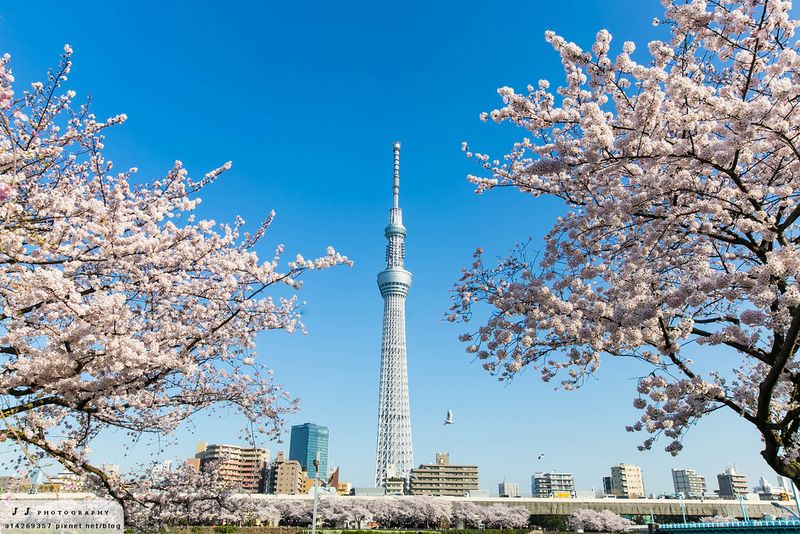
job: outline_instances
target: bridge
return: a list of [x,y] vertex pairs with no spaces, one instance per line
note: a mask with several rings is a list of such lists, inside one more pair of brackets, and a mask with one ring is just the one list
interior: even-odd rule
[[682,523],[656,526],[650,531],[665,534],[796,534],[800,533],[800,521],[794,520],[767,520],[759,521],[755,520],[719,523]]

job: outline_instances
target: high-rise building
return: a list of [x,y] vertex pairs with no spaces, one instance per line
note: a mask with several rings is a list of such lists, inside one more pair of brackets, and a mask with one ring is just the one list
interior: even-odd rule
[[746,495],[748,492],[748,483],[745,475],[737,473],[733,467],[728,467],[725,472],[717,475],[719,488],[718,493],[720,498],[727,498],[731,499],[741,495]]
[[319,452],[319,478],[323,481],[327,480],[329,433],[328,427],[321,426],[311,423],[305,423],[291,427],[289,459],[298,461],[311,479],[315,478],[315,469],[313,462]]
[[683,494],[686,498],[703,496],[706,492],[706,485],[705,478],[692,469],[671,469],[675,494]]
[[574,476],[570,473],[562,472],[539,472],[533,474],[531,478],[531,490],[533,498],[547,498],[551,497],[562,498],[575,498]]
[[622,463],[611,467],[611,494],[619,497],[632,499],[637,498],[643,498],[645,495],[641,467],[634,465]]
[[610,476],[605,476],[602,480],[603,490],[603,494],[606,495],[612,495],[612,477]]
[[238,446],[221,444],[207,444],[201,441],[196,448],[195,458],[199,460],[199,468],[203,469],[212,464],[217,471],[220,482],[228,489],[250,493],[257,493],[261,485],[262,474],[263,470],[269,463],[269,450],[262,448],[247,448]]
[[385,229],[384,234],[387,240],[386,255],[386,269],[378,274],[377,281],[384,304],[381,353],[375,480],[376,487],[384,487],[387,478],[408,478],[413,465],[413,455],[408,388],[406,353],[405,300],[412,282],[411,273],[404,268],[404,240],[407,232],[402,223],[402,211],[399,205],[399,163],[400,143],[394,142],[393,206],[390,210],[389,224]]
[[498,484],[498,493],[499,497],[504,498],[509,498],[520,497],[519,486],[518,484],[504,481]]
[[449,464],[449,453],[437,453],[435,463],[422,465],[410,471],[410,494],[415,495],[455,496],[457,497],[466,496],[478,489],[478,466],[472,465],[459,465]]

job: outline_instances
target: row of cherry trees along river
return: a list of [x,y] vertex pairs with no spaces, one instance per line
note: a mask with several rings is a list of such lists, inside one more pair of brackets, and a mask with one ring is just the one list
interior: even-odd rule
[[[127,482],[128,487],[135,490],[137,500],[128,507],[130,522],[143,528],[152,528],[164,525],[191,524],[196,525],[225,523],[232,524],[277,524],[291,526],[309,526],[312,521],[312,501],[308,499],[300,500],[250,497],[221,491],[217,472],[212,469],[199,472],[185,466],[178,470]],[[319,501],[318,518],[321,526],[359,528],[367,528],[368,523],[375,523],[384,528],[437,528],[448,525],[462,525],[466,528],[527,528],[530,514],[524,507],[500,505],[481,507],[469,502],[457,503],[443,499],[423,496],[396,498],[371,498],[325,496]]]
[[[629,357],[647,362],[653,370],[639,380],[633,404],[643,412],[628,430],[646,432],[645,450],[663,434],[668,452],[679,453],[682,435],[700,418],[719,409],[731,410],[753,425],[764,439],[763,457],[777,472],[800,483],[800,367],[797,360],[800,313],[798,229],[800,180],[800,88],[798,44],[787,0],[663,0],[670,40],[649,42],[645,54],[628,41],[612,56],[611,35],[601,29],[590,52],[549,31],[544,35],[562,59],[566,81],[555,90],[543,79],[523,92],[500,88],[504,105],[483,118],[517,125],[522,138],[499,159],[464,147],[485,171],[469,178],[480,193],[501,187],[562,199],[567,210],[548,233],[541,259],[531,260],[524,245],[495,265],[485,264],[481,250],[454,288],[450,320],[470,323],[476,308],[490,319],[462,336],[468,351],[503,381],[528,367],[572,390],[599,367],[602,357]],[[226,225],[194,218],[201,192],[230,166],[226,164],[195,180],[178,163],[157,181],[139,179],[135,169],[117,170],[103,155],[104,130],[124,122],[124,114],[99,121],[66,85],[72,53],[67,45],[60,64],[43,80],[20,89],[15,85],[8,55],[0,61],[0,188],[0,432],[30,464],[54,458],[69,470],[95,480],[104,491],[132,508],[142,501],[131,487],[118,483],[91,461],[89,442],[104,430],[168,434],[196,411],[233,406],[262,433],[275,433],[295,404],[254,354],[257,332],[302,329],[293,296],[307,272],[351,263],[332,248],[317,258],[283,260],[281,247],[265,262],[252,249],[269,228],[272,213],[249,234],[240,219]],[[691,358],[704,358],[701,345],[721,347],[729,359],[715,372],[701,372]]]
[[[127,510],[130,523],[143,529],[151,529],[172,525],[199,525],[224,523],[238,525],[265,524],[306,527],[313,523],[312,499],[270,498],[247,496],[220,490],[219,471],[212,465],[199,471],[185,465],[174,471],[160,471],[123,482],[136,496],[136,501],[130,503]],[[333,496],[327,495],[320,499],[317,514],[319,526],[326,527],[363,529],[375,524],[386,529],[412,528],[432,529],[450,527],[462,528],[519,529],[529,527],[531,516],[527,509],[519,505],[494,504],[487,506],[480,506],[472,502],[460,502],[427,496],[368,498]],[[634,523],[607,510],[602,512],[580,509],[570,516],[565,524],[588,531],[617,532],[629,529]]]

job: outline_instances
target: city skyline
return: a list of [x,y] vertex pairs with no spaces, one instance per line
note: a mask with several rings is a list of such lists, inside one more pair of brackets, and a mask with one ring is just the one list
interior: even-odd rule
[[[34,21],[18,7],[5,6],[0,19],[17,78],[25,83],[43,78],[66,41],[75,47],[75,65],[68,84],[84,97],[91,92],[98,117],[127,112],[130,122],[109,132],[109,149],[121,168],[137,164],[143,177],[156,177],[181,158],[196,177],[231,158],[235,165],[205,199],[200,213],[224,222],[241,213],[252,228],[274,207],[278,216],[259,254],[266,260],[279,242],[287,243],[287,260],[300,251],[310,257],[331,244],[357,261],[354,268],[313,274],[300,294],[308,336],[267,333],[259,339],[259,355],[291,393],[301,398],[300,411],[287,417],[287,426],[311,420],[331,428],[331,460],[356,487],[372,485],[381,301],[374,289],[374,273],[381,269],[389,145],[396,137],[404,142],[404,208],[415,225],[408,242],[416,284],[408,303],[410,402],[417,457],[427,459],[443,449],[465,462],[481,466],[481,486],[491,489],[504,478],[525,488],[532,472],[570,468],[578,488],[597,487],[609,466],[622,461],[642,466],[648,491],[671,488],[670,468],[693,467],[710,481],[730,463],[748,475],[751,485],[761,476],[775,477],[759,456],[759,437],[734,417],[719,413],[688,434],[682,454],[674,459],[661,450],[666,442],[643,454],[635,449],[643,437],[623,431],[635,418],[632,380],[646,371],[635,362],[606,360],[598,376],[577,393],[555,392],[530,372],[507,384],[499,384],[467,356],[457,338],[463,329],[440,321],[448,306],[448,290],[479,245],[499,256],[530,234],[536,247],[561,208],[554,202],[513,196],[500,191],[476,198],[464,176],[478,170],[458,150],[463,139],[486,148],[506,148],[508,130],[476,120],[478,113],[500,105],[494,90],[503,85],[524,86],[541,78],[562,79],[558,58],[541,36],[549,28],[588,45],[599,28],[608,27],[615,38],[612,48],[632,39],[641,47],[664,32],[648,23],[662,11],[657,2],[567,2],[586,16],[570,18],[568,9],[540,12],[519,2],[512,9],[537,21],[526,35],[504,34],[482,22],[507,18],[506,8],[403,7],[394,18],[385,10],[364,5],[338,13],[321,6],[303,19],[286,6],[217,20],[211,4],[150,7],[161,15],[149,18],[120,6],[93,6],[85,2],[63,9],[63,27]],[[110,433],[91,444],[99,461],[131,467],[155,453],[162,460],[179,456],[186,442],[227,442],[223,436],[237,436],[243,421],[202,415],[184,426],[162,454],[153,440],[144,440],[128,457],[120,457],[115,442],[128,436]],[[278,21],[273,35],[263,35],[257,20]],[[452,17],[466,30],[461,35],[444,29]],[[446,410],[453,408],[456,424],[442,426]],[[275,451],[279,445],[260,437],[256,445]],[[210,27],[220,32],[209,46],[205,40]],[[307,21],[302,28],[279,23],[290,19]],[[183,87],[181,99],[162,96]],[[82,25],[107,29],[102,32],[81,31]],[[424,45],[413,45],[411,36],[418,35]],[[111,68],[122,56],[125,68]],[[125,20],[138,31],[127,33]]]
[[[708,469],[699,470],[690,467],[672,468],[671,473],[672,486],[668,489],[661,491],[649,491],[645,485],[643,498],[647,498],[652,495],[672,495],[676,493],[692,494],[709,496],[725,491],[725,486],[721,486],[718,482],[715,490],[713,480],[717,479],[732,472],[742,480],[741,487],[746,488],[748,493],[754,493],[759,484],[765,480],[773,482],[777,481],[777,487],[784,488],[788,479],[775,474],[771,477],[762,475],[753,475],[737,472],[734,465],[730,465],[714,470],[714,474],[706,483],[704,474]],[[539,497],[546,497],[551,491],[550,485],[556,484],[558,489],[553,491],[570,491],[573,498],[584,498],[588,491],[602,492],[610,495],[615,490],[604,491],[603,484],[607,478],[610,482],[615,468],[624,467],[638,469],[639,465],[620,463],[615,465],[607,466],[606,471],[611,470],[612,476],[601,476],[601,484],[592,484],[591,488],[575,484],[573,474],[569,469],[546,469],[530,473],[527,477],[531,484],[531,492],[519,491],[519,485],[515,480],[489,481],[482,481],[479,487],[479,491],[486,491],[495,496],[500,493],[502,485],[506,484],[516,487],[518,496],[525,497],[536,496],[535,485],[535,480],[544,477],[547,481],[547,488]],[[156,465],[154,469],[178,467],[182,462],[179,456]],[[325,437],[327,438],[327,427],[311,423],[305,423],[301,425],[294,425],[292,430],[301,429],[307,432],[308,428],[325,430]],[[214,443],[214,447],[248,448],[246,444],[221,443]],[[439,450],[436,454],[436,463],[440,463],[440,458],[444,458],[445,466],[449,461],[449,452]],[[267,459],[274,452],[275,456],[285,454],[286,449],[277,448],[273,449],[267,448]],[[332,464],[324,471],[331,472],[342,467],[337,464]],[[308,473],[309,477],[313,478],[313,472],[309,471],[300,460],[301,468]],[[433,465],[422,462],[413,467],[416,469]],[[299,431],[298,436],[305,445],[308,440],[308,435],[299,436]],[[695,491],[695,483],[706,489],[702,491]],[[646,479],[646,472],[640,470],[639,475],[642,479]],[[304,456],[310,458],[314,455],[304,449]],[[682,491],[678,485],[685,485],[690,490]],[[200,441],[197,451],[201,446],[206,448],[206,443]],[[691,477],[698,478],[699,482],[691,481]],[[343,478],[347,478],[346,465]],[[299,458],[290,458],[291,453],[287,459],[299,460]],[[498,487],[497,491],[492,490],[494,486]],[[327,441],[323,448],[327,448]],[[319,472],[323,472],[322,465]],[[558,478],[558,482],[551,482]],[[456,466],[463,467],[462,463]],[[199,468],[199,463],[194,467]],[[477,469],[482,468],[478,464]],[[561,482],[562,479],[568,482]]]

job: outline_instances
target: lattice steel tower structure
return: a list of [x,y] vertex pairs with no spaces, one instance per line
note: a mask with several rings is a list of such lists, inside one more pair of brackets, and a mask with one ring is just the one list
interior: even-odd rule
[[386,269],[378,274],[377,281],[384,304],[384,314],[382,336],[375,483],[376,487],[384,487],[387,478],[397,477],[407,479],[413,464],[413,459],[406,355],[405,300],[412,282],[411,273],[404,268],[404,240],[407,232],[402,223],[402,212],[399,206],[399,165],[400,143],[396,141],[393,146],[394,154],[393,206],[390,210],[390,221],[384,232],[387,240],[386,255]]

